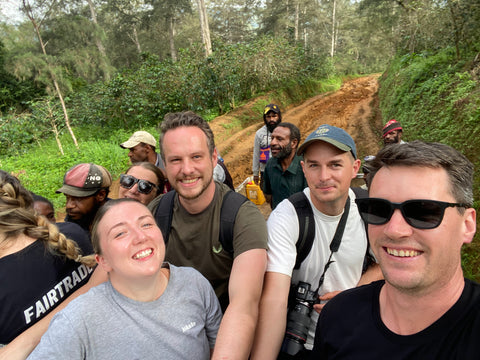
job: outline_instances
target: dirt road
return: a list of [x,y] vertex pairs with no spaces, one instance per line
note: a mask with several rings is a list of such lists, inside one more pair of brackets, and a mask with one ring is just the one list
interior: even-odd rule
[[[322,94],[308,100],[297,106],[286,109],[282,114],[282,121],[290,122],[299,127],[303,139],[320,125],[325,123],[344,128],[356,141],[358,155],[360,159],[367,155],[374,154],[378,151],[381,143],[380,139],[381,129],[383,121],[378,110],[378,74],[346,81],[338,91],[328,94]],[[229,124],[235,122],[235,117],[252,115],[251,103],[226,115],[216,118],[210,124],[215,135],[217,148],[223,157],[228,168],[231,173],[235,186],[241,184],[247,177],[252,175],[252,157],[255,132],[263,125],[261,113],[257,115],[258,123],[233,133]],[[270,211],[270,206],[265,204],[259,207],[266,218]]]
[[[367,155],[374,154],[379,150],[382,121],[379,113],[377,92],[378,88],[378,75],[373,75],[346,81],[338,91],[332,93],[318,95],[298,105],[285,109],[280,105],[282,109],[282,121],[290,122],[299,127],[303,139],[320,125],[326,123],[343,128],[354,138],[357,146],[357,152],[360,159]],[[256,102],[252,102],[238,108],[226,115],[217,118],[209,123],[215,135],[216,145],[222,156],[232,176],[235,186],[240,185],[247,177],[252,175],[252,157],[255,132],[263,125],[262,114],[253,108]],[[241,117],[251,119],[255,124],[243,129],[236,129],[235,125]],[[270,212],[270,207],[267,203],[259,207],[266,218]],[[118,180],[112,186],[111,193],[114,198],[118,192]]]
[[[345,82],[339,90],[333,93],[319,95],[306,101],[299,105],[288,109],[282,113],[282,121],[290,122],[299,127],[303,139],[320,125],[326,123],[343,128],[353,137],[358,148],[359,159],[366,155],[374,154],[378,151],[380,144],[380,131],[382,124],[382,120],[379,114],[377,94],[378,86],[377,80],[379,76],[375,75],[355,79]],[[210,124],[215,135],[217,148],[222,155],[234,181],[235,186],[239,185],[247,177],[252,175],[252,157],[255,132],[263,125],[262,115],[258,113],[258,123],[235,133],[229,137],[224,134],[228,132],[228,128],[225,124],[234,120],[237,112],[233,111],[227,115],[216,118]],[[244,108],[238,111],[245,112]]]

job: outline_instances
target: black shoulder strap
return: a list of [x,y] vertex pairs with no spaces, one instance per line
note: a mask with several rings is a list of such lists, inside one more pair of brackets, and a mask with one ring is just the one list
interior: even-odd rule
[[368,196],[368,190],[364,189],[360,187],[351,187],[352,190],[355,194],[356,198],[367,198]]
[[233,181],[230,173],[224,162],[219,160],[218,163],[222,168],[223,169],[225,174],[225,178],[224,182],[230,189],[235,190],[234,187]]
[[310,252],[315,236],[315,223],[312,208],[303,191],[291,195],[288,199],[293,205],[297,213],[299,224],[299,236],[296,243],[297,255],[294,269],[299,269],[301,264]]
[[234,226],[236,217],[240,207],[244,202],[248,200],[246,197],[234,191],[228,191],[225,195],[222,202],[221,212],[220,219],[220,225],[219,240],[224,250],[233,255],[233,248]]
[[[372,263],[375,263],[375,259],[370,255],[370,244],[368,234],[368,224],[362,219],[362,221],[364,225],[367,238],[367,246],[366,253],[364,258],[364,262],[362,270],[362,273],[364,273]],[[367,198],[368,196],[368,190],[362,188],[356,187],[352,187],[351,189],[353,190],[356,196],[356,198]]]
[[159,228],[161,229],[165,244],[167,244],[171,227],[172,218],[173,214],[173,208],[175,196],[176,192],[173,190],[166,193],[160,198],[154,217]]

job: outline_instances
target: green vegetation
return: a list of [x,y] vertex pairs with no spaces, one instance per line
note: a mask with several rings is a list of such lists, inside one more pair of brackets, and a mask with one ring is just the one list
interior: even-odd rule
[[[384,120],[394,118],[400,121],[404,129],[404,138],[407,142],[416,139],[440,142],[450,145],[465,154],[475,166],[474,187],[475,209],[480,210],[480,153],[477,142],[480,135],[480,63],[476,60],[477,54],[473,53],[459,60],[456,56],[455,49],[447,47],[435,53],[425,54],[409,54],[396,57],[381,79],[380,96],[381,108]],[[466,276],[480,282],[480,243],[480,236],[478,232],[473,243],[465,247],[462,255]]]
[[[87,124],[73,128],[79,143],[79,149],[76,149],[70,135],[64,130],[60,138],[65,155],[61,154],[56,141],[52,136],[42,139],[37,137],[28,143],[22,143],[22,136],[35,132],[39,128],[32,127],[26,130],[21,126],[14,127],[17,132],[10,133],[11,139],[9,151],[10,155],[0,157],[0,168],[16,175],[28,189],[51,200],[57,210],[62,209],[65,203],[64,195],[54,193],[62,184],[64,174],[70,167],[83,162],[93,162],[106,167],[111,173],[114,180],[129,166],[127,150],[120,148],[119,144],[128,139],[132,132],[143,129],[158,137],[156,125],[129,128],[112,126],[108,122],[103,126],[92,124]],[[301,87],[295,84],[293,89],[286,85],[267,95],[265,99],[259,100],[250,113],[242,115],[230,123],[237,131],[245,127],[257,122],[264,106],[269,102],[270,97],[276,99],[281,98],[284,106],[304,100],[316,94],[337,89],[341,83],[341,78],[331,78],[324,81],[312,81],[309,86]],[[207,116],[201,113],[207,120],[211,112],[207,108]],[[46,135],[48,130],[44,129]],[[229,151],[225,150],[224,155]]]
[[[475,197],[480,200],[480,155],[475,140],[480,136],[480,9],[477,1],[465,0],[430,1],[352,0],[306,0],[293,3],[289,0],[262,1],[210,0],[206,9],[199,9],[197,1],[185,0],[154,2],[142,7],[125,0],[96,2],[24,0],[20,8],[25,18],[17,24],[0,23],[0,168],[17,174],[29,189],[53,199],[57,209],[63,206],[63,197],[53,193],[61,184],[64,171],[78,162],[96,162],[108,167],[115,179],[128,165],[126,153],[117,145],[136,130],[143,129],[156,134],[156,127],[166,113],[187,109],[196,111],[209,121],[257,97],[256,103],[225,126],[232,133],[257,121],[264,105],[272,100],[287,106],[320,93],[335,90],[340,84],[340,76],[386,71],[381,80],[381,110],[384,119],[395,118],[404,123],[406,140],[419,139],[444,142],[464,152],[476,166]],[[480,281],[478,235],[477,241],[465,249],[463,261],[467,275]],[[77,149],[68,130],[70,124],[78,141]]]

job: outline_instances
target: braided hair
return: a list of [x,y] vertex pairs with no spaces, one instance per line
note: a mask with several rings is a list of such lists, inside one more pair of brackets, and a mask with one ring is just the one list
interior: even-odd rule
[[55,255],[59,255],[91,267],[95,266],[95,261],[90,257],[83,257],[77,244],[60,233],[56,225],[52,224],[43,216],[36,214],[33,208],[33,198],[30,192],[23,187],[17,178],[0,169],[0,232],[3,236],[0,239],[0,245],[15,241],[17,237],[23,234],[38,241],[42,241],[50,252]]

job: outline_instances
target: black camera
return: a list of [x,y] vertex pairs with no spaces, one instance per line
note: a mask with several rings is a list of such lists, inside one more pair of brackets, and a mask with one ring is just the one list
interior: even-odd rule
[[282,346],[281,351],[290,355],[295,355],[304,349],[304,345],[307,339],[310,322],[310,315],[314,305],[317,301],[318,295],[316,291],[310,291],[311,285],[308,283],[300,281],[296,286],[291,287],[289,297],[289,310],[287,316],[287,322],[286,331]]

